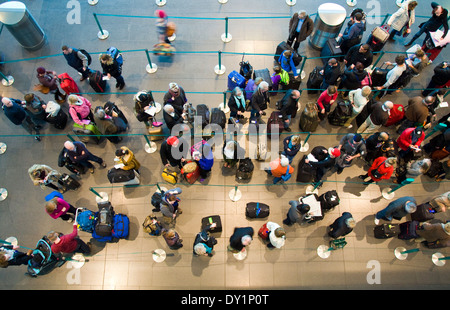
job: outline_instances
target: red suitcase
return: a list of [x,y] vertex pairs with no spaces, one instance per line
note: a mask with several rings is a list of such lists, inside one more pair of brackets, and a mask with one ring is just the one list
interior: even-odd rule
[[68,74],[69,73],[63,73],[57,76],[60,80],[60,86],[64,91],[67,95],[69,95],[73,93],[80,93],[79,89],[76,83]]
[[[181,173],[189,184],[193,184],[200,176],[200,168],[196,163],[196,167],[195,170],[191,172],[187,172],[184,166],[181,170]],[[194,162],[190,161],[189,164]]]
[[267,235],[269,235],[269,231],[267,227],[267,223],[266,223],[259,229],[258,234],[263,240],[267,240],[269,236]]

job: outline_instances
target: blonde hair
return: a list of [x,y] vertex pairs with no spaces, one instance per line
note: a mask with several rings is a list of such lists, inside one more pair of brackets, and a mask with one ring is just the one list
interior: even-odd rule
[[296,145],[298,145],[301,141],[301,137],[297,135],[293,135],[295,136],[292,136],[291,141],[293,143]]
[[5,268],[8,267],[9,264],[7,259],[6,256],[6,252],[4,251],[0,251],[0,266],[1,268]]
[[74,94],[70,94],[72,95],[69,95],[68,100],[69,104],[73,104],[78,101],[78,96]]
[[59,233],[54,231],[50,231],[47,235],[47,237],[49,240],[50,241],[53,243],[54,242],[58,239],[59,235]]
[[368,97],[371,93],[372,91],[370,87],[368,86],[364,86],[361,90],[361,95],[364,97]]
[[56,197],[52,199],[46,203],[45,207],[47,212],[50,213],[51,213],[56,209],[57,205],[57,199]]

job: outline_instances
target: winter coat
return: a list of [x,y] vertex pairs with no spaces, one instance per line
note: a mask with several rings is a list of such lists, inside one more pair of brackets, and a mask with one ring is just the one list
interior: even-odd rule
[[[392,166],[387,167],[385,164],[386,157],[377,157],[379,158],[375,159],[372,165],[369,169],[368,171],[368,175],[370,176],[373,181],[378,182],[384,179],[390,179],[394,171],[394,167]],[[383,175],[377,179],[373,174],[374,171],[379,171],[377,172]]]
[[85,98],[81,96],[77,97],[82,101],[82,105],[71,104],[69,108],[69,113],[72,118],[74,122],[80,125],[84,125],[82,121],[82,120],[87,119],[91,111],[91,104],[88,99]]
[[[399,137],[398,136],[397,143],[399,148],[405,151],[409,149],[412,141],[412,133],[414,132],[415,128],[411,127],[413,128],[408,128],[403,131]],[[419,147],[423,141],[425,137],[425,135],[423,131],[421,136],[415,144],[415,146]]]
[[406,202],[411,202],[416,203],[416,202],[415,198],[408,196],[404,196],[406,197],[399,198],[389,203],[387,207],[376,214],[376,218],[379,219],[383,219],[389,221],[393,219],[400,220],[408,214],[410,214],[406,211],[405,206]]
[[12,103],[12,107],[8,107],[5,105],[3,105],[3,109],[6,117],[13,123],[16,125],[21,125],[23,121],[26,117],[26,113],[25,109],[21,106],[21,101],[17,99],[10,99]]
[[344,212],[341,216],[334,221],[329,227],[330,227],[330,229],[329,233],[330,237],[335,238],[335,239],[346,235],[353,231],[353,229],[348,227],[346,223],[346,219],[352,218],[352,214],[348,212]]
[[387,23],[387,24],[391,25],[391,28],[397,31],[400,31],[406,25],[409,29],[415,21],[415,10],[411,10],[410,14],[408,14],[408,4],[413,0],[409,0],[409,1],[404,2],[400,8],[390,17]]
[[[307,15],[304,20],[302,26],[298,35],[295,39],[299,42],[305,41],[307,37],[311,35],[312,32],[314,27],[314,23],[312,19]],[[298,13],[294,13],[289,23],[289,36],[293,35],[296,31],[297,26],[299,21]]]

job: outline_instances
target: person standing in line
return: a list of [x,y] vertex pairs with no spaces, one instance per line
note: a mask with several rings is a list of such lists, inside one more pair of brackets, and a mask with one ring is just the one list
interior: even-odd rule
[[312,32],[314,27],[314,23],[305,10],[301,10],[298,12],[294,13],[290,20],[289,25],[289,34],[287,42],[288,46],[289,44],[297,53],[301,42],[305,40],[310,36]]
[[357,133],[362,134],[367,134],[372,133],[376,131],[388,121],[390,113],[389,111],[394,107],[394,104],[390,101],[383,102],[385,103],[378,102],[373,105],[372,111],[370,114],[357,130]]
[[42,189],[45,186],[53,189],[62,193],[66,190],[62,185],[60,185],[58,181],[61,177],[61,173],[54,169],[49,166],[41,164],[34,164],[28,169],[28,173],[32,181],[35,186],[40,185]]
[[51,244],[51,249],[54,254],[59,254],[59,253],[63,254],[80,253],[89,255],[91,252],[91,246],[90,242],[86,243],[79,238],[77,238],[78,234],[78,228],[77,226],[78,224],[76,220],[73,223],[73,229],[72,233],[65,235],[54,231],[48,232],[47,237]]
[[65,221],[70,222],[71,222],[76,219],[75,218],[76,212],[77,209],[62,198],[58,197],[54,197],[46,203],[45,208],[47,213],[54,219],[60,218]]
[[102,54],[99,56],[100,63],[103,70],[103,75],[105,75],[109,78],[114,77],[116,80],[116,88],[123,89],[125,85],[124,79],[122,75],[122,63],[120,63],[118,57],[122,57],[119,51],[115,48],[111,51],[115,53],[112,56],[108,53]]
[[348,234],[353,231],[354,227],[356,226],[356,222],[353,217],[351,213],[347,212],[343,212],[341,216],[336,219],[329,227],[328,225],[328,235],[332,238],[336,239],[344,236]]
[[291,128],[289,128],[293,115],[295,115],[298,108],[298,104],[300,97],[301,94],[299,90],[297,90],[289,89],[280,101],[277,103],[281,113],[284,123],[284,130],[288,132],[291,132]]
[[269,232],[268,234],[268,238],[269,242],[267,245],[268,248],[278,248],[278,249],[284,246],[285,245],[286,237],[286,233],[284,229],[278,224],[274,222],[269,221],[266,225],[267,228]]
[[294,224],[295,223],[302,224],[304,221],[310,210],[310,206],[306,204],[302,203],[301,203],[297,200],[290,200],[289,203],[291,207],[290,207],[286,216],[286,219],[283,220],[283,224],[289,225],[289,226]]
[[253,239],[254,231],[252,227],[235,227],[234,231],[229,240],[230,244],[227,248],[230,251],[234,253],[238,253],[244,251],[246,247],[246,246],[250,245]]
[[[394,172],[394,168],[397,161],[398,160],[394,157],[389,158],[383,157],[376,158],[366,174],[358,177],[364,181],[363,185],[366,185],[383,180],[389,180]],[[370,179],[366,181],[367,177]]]
[[424,240],[424,245],[429,248],[441,248],[450,246],[450,222],[445,223],[430,223],[426,222],[418,227],[417,234],[422,238],[416,241]]
[[263,81],[258,85],[258,86],[257,90],[253,93],[251,100],[251,112],[250,119],[252,120],[260,118],[261,115],[266,115],[265,109],[266,110],[270,101],[268,94],[269,86],[267,82]]
[[369,97],[372,91],[370,87],[368,86],[364,86],[364,87],[356,89],[357,90],[351,90],[349,93],[348,99],[349,101],[352,105],[352,114],[350,117],[343,126],[349,129],[353,127],[352,123],[355,118],[357,117],[369,100]]
[[365,142],[361,135],[357,134],[349,133],[343,137],[340,141],[339,145],[337,148],[341,151],[340,155],[336,158],[335,163],[336,172],[339,174],[342,173],[343,169],[350,166],[355,158],[364,157],[366,153],[366,149]]
[[84,81],[88,77],[89,73],[89,58],[83,53],[79,50],[72,47],[68,47],[67,45],[63,45],[62,48],[63,54],[69,66],[70,66],[79,72],[82,76],[80,80],[80,81]]
[[167,35],[167,31],[168,17],[164,10],[156,10],[155,13],[156,18],[157,16],[155,23],[157,32],[158,40],[159,43],[165,43],[170,44],[170,42]]
[[67,151],[67,155],[71,161],[77,163],[90,169],[91,174],[94,173],[94,167],[90,161],[97,162],[102,168],[106,168],[106,164],[103,159],[91,153],[82,142],[77,141],[73,142],[69,141],[64,142],[64,147]]
[[139,169],[141,165],[139,161],[135,158],[134,152],[129,149],[128,147],[124,146],[123,146],[119,148],[121,149],[117,149],[115,153],[118,164],[124,164],[122,165],[124,166],[119,169],[126,170],[135,170],[138,174],[139,172],[140,174]]
[[35,132],[35,140],[41,141],[39,129],[38,125],[33,122],[32,118],[28,115],[23,107],[23,104],[21,100],[4,97],[1,100],[3,110],[5,115],[13,124],[18,125],[22,125],[29,134],[33,135],[33,129]]
[[210,225],[205,227],[201,232],[196,235],[193,246],[193,254],[196,256],[207,256],[212,257],[213,255],[212,250],[213,252],[214,245],[216,245],[217,241],[214,237],[209,234],[209,231],[217,226],[217,223],[213,223]]
[[387,26],[392,29],[389,36],[389,40],[394,40],[394,35],[401,35],[403,31],[410,34],[412,25],[415,21],[415,9],[418,5],[417,1],[412,0],[408,0],[403,2],[400,8],[389,18],[387,22]]
[[406,196],[397,199],[389,203],[387,207],[376,213],[375,218],[375,224],[378,225],[381,218],[387,221],[392,221],[393,219],[400,220],[408,214],[414,213],[416,211],[417,207],[415,198],[410,196]]
[[179,207],[180,198],[176,196],[182,193],[181,188],[177,187],[177,188],[166,191],[163,196],[160,205],[160,210],[163,216],[163,220],[165,224],[170,225],[174,225],[175,220],[178,215],[182,214],[182,210]]
[[2,245],[0,248],[0,268],[6,268],[9,266],[13,266],[28,265],[28,263],[33,257],[33,250],[31,249],[26,252],[26,253],[18,251],[20,247],[16,245]]
[[442,63],[438,65],[433,69],[434,73],[429,83],[426,88],[422,91],[422,96],[426,97],[438,88],[443,88],[449,83],[450,79],[450,67],[448,66],[448,62],[442,62]]
[[57,81],[58,79],[57,75],[55,71],[49,71],[47,70],[43,67],[38,67],[37,70],[37,79],[39,80],[40,84],[44,86],[49,88],[50,92],[55,94],[54,95],[55,101],[60,104],[62,104],[65,102],[67,95],[61,93],[60,89],[59,89]]

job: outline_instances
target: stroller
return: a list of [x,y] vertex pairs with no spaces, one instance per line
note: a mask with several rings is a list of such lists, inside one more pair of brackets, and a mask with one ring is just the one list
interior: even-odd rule
[[38,274],[43,274],[52,270],[55,266],[60,267],[65,261],[60,257],[55,256],[52,251],[48,240],[46,236],[38,241],[36,247],[32,253],[33,258],[29,260],[27,270],[27,274],[33,277],[37,277]]

